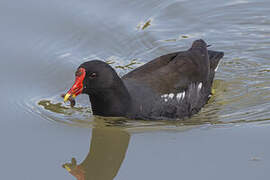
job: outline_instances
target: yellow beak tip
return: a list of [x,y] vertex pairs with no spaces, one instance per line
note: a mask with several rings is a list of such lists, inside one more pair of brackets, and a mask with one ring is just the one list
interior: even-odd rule
[[67,93],[64,97],[64,102],[68,101],[68,100],[71,95],[72,94]]
[[64,167],[69,173],[71,171],[71,167],[70,169],[67,165],[64,165]]

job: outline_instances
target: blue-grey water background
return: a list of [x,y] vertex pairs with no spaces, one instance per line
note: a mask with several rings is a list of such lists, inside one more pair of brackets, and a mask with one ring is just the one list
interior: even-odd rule
[[[154,179],[159,180],[167,179],[174,180],[182,179],[189,180],[200,179],[215,180],[240,179],[251,180],[255,179],[266,180],[270,177],[270,18],[270,0],[264,0],[139,0],[107,0],[49,0],[45,1],[27,0],[0,0],[0,80],[1,84],[0,159],[0,179],[44,180],[49,179],[74,179],[62,165],[75,157],[79,164],[85,160],[89,150],[93,128],[102,129],[105,141],[113,147],[116,143],[106,139],[106,134],[110,135],[111,128],[127,132],[131,139],[117,144],[126,143],[128,147],[123,160],[113,176],[118,180]],[[62,104],[60,94],[67,91],[74,81],[74,73],[78,65],[86,60],[97,59],[113,62],[112,66],[123,66],[136,61],[132,67],[137,67],[160,55],[189,48],[193,40],[202,38],[211,45],[210,49],[224,51],[225,55],[216,74],[214,86],[214,95],[200,113],[185,123],[130,121],[94,120],[91,114],[88,96],[82,95],[77,98],[77,109],[71,109],[68,105]],[[103,153],[96,162],[106,163],[85,171],[100,171],[105,174],[111,171],[101,169],[107,162]],[[117,68],[117,72],[122,75],[130,70],[129,68]],[[97,146],[93,146],[97,152],[104,152]],[[118,156],[107,154],[108,159]]]

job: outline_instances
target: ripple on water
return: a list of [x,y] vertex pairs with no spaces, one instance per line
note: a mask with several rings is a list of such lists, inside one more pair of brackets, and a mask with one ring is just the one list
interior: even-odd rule
[[71,108],[68,104],[63,103],[63,101],[60,97],[56,96],[45,98],[41,98],[39,97],[30,99],[28,102],[25,102],[26,107],[29,109],[31,113],[33,113],[37,114],[43,118],[43,119],[48,120],[52,122],[55,122],[65,124],[72,126],[83,126],[87,125],[91,126],[92,120],[93,115],[92,117],[91,109],[87,106],[80,105],[79,102],[75,107]]

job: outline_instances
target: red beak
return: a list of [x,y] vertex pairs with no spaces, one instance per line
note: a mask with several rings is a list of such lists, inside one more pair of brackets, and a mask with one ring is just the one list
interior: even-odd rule
[[85,77],[86,73],[86,72],[84,68],[79,68],[76,73],[76,77],[75,82],[71,88],[66,94],[64,97],[64,102],[66,102],[69,98],[71,96],[74,98],[78,95],[82,93],[83,89],[83,81]]

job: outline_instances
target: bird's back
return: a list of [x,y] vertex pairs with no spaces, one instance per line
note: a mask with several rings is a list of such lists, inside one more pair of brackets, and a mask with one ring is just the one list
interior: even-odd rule
[[173,53],[159,57],[132,71],[122,77],[123,80],[134,101],[133,113],[142,115],[148,118],[164,117],[175,118],[179,118],[193,114],[199,111],[204,104],[208,101],[215,72],[216,67],[223,56],[223,52],[209,51],[208,52],[206,43],[202,40],[195,41],[190,49],[186,51],[182,51]]

